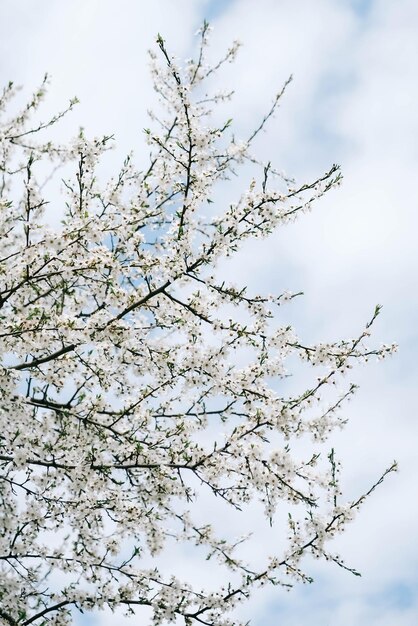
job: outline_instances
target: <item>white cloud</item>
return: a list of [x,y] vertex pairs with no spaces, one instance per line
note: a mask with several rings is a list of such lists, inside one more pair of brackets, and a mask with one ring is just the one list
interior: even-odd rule
[[[401,600],[390,607],[384,596],[401,581],[407,587],[417,580],[418,552],[410,546],[418,516],[414,494],[416,490],[416,437],[414,392],[417,369],[412,356],[415,346],[417,248],[415,244],[417,199],[413,184],[417,167],[415,103],[418,95],[415,63],[417,56],[417,3],[408,2],[375,2],[366,20],[349,13],[349,3],[314,3],[299,12],[298,20],[286,2],[275,3],[261,2],[261,10],[251,12],[247,3],[238,4],[242,19],[247,7],[247,57],[269,83],[276,69],[271,58],[281,58],[280,68],[291,59],[297,64],[296,82],[302,79],[304,87],[291,87],[287,101],[268,135],[263,138],[260,153],[277,151],[279,159],[288,157],[299,175],[317,172],[339,158],[346,178],[342,189],[322,202],[311,215],[275,236],[270,246],[264,246],[261,259],[256,245],[247,248],[247,265],[241,257],[230,271],[253,271],[253,286],[274,267],[286,286],[306,289],[299,329],[323,336],[354,332],[378,301],[386,305],[376,331],[380,340],[399,340],[401,350],[394,363],[357,374],[362,382],[359,399],[351,407],[352,423],[336,442],[351,477],[347,482],[349,492],[363,489],[373,474],[397,456],[402,471],[382,487],[339,543],[346,559],[365,573],[364,579],[351,581],[343,574],[320,566],[318,585],[305,602],[304,589],[296,597],[276,598],[277,614],[265,613],[259,623],[289,626],[307,621],[311,624],[400,624],[411,626],[416,623],[417,607],[404,608]],[[256,81],[252,102],[262,98],[257,86]],[[242,99],[250,108],[251,88]],[[318,612],[314,607],[321,597],[325,604]],[[280,35],[284,24],[286,29],[285,46]],[[230,14],[229,22],[243,23]],[[241,75],[234,77],[241,90]]]

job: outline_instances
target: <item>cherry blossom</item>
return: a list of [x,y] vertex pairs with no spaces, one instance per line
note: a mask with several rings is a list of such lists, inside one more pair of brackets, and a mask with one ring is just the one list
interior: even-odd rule
[[[346,527],[364,501],[397,464],[392,464],[368,491],[353,501],[344,501],[339,484],[340,467],[333,450],[324,455],[319,446],[345,421],[340,408],[357,388],[343,376],[357,363],[391,354],[397,346],[369,347],[368,340],[380,307],[352,338],[313,345],[303,341],[292,327],[277,325],[277,312],[301,293],[264,294],[218,279],[223,260],[238,251],[246,239],[264,237],[310,210],[317,199],[341,182],[337,165],[311,182],[297,183],[252,155],[253,141],[276,111],[285,88],[280,91],[258,127],[247,139],[235,138],[231,120],[213,127],[212,109],[232,95],[227,92],[208,93],[211,76],[234,58],[240,45],[236,42],[214,66],[205,60],[210,27],[205,23],[199,31],[200,44],[196,59],[181,63],[170,55],[161,36],[157,40],[158,53],[151,52],[151,77],[162,104],[145,136],[150,162],[141,170],[129,154],[115,175],[106,180],[99,170],[113,137],[89,138],[81,131],[69,145],[60,146],[48,140],[48,132],[77,102],[47,121],[36,122],[46,90],[47,78],[22,111],[10,117],[14,86],[9,83],[0,97],[0,229],[2,240],[0,267],[1,428],[0,433],[0,618],[5,625],[71,625],[74,612],[123,607],[128,615],[149,606],[154,626],[167,623],[237,625],[233,610],[255,588],[269,583],[286,587],[311,580],[302,563],[305,553],[330,560],[354,572],[329,547],[329,540]],[[273,553],[261,569],[247,561],[242,547],[249,538],[221,536],[215,518],[202,525],[195,516],[203,493],[239,512],[258,499],[272,525],[279,507],[289,509],[287,548],[281,553]],[[185,542],[204,550],[203,559],[217,559],[227,582],[211,590],[159,568],[158,556],[171,541]],[[216,186],[224,183],[244,165],[251,165],[254,175],[235,202],[225,207],[211,200]],[[312,383],[291,396],[281,394],[279,382],[287,376],[293,355],[310,367]],[[53,199],[62,218],[59,228],[48,224],[45,171],[64,171],[61,197]],[[312,443],[305,459],[292,452],[292,441],[303,438]]]

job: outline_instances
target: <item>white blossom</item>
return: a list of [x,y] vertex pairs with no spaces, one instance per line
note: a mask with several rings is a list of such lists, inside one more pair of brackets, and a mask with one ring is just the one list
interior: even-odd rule
[[[31,118],[45,96],[46,79],[25,108],[12,119],[0,117],[0,160],[4,184],[0,186],[0,346],[1,352],[0,421],[0,621],[11,626],[71,624],[71,611],[124,608],[129,613],[150,606],[154,626],[184,618],[184,624],[237,625],[230,612],[257,587],[269,583],[285,586],[310,580],[301,563],[304,553],[333,560],[344,568],[341,558],[328,552],[328,540],[343,529],[377,484],[355,501],[341,502],[339,467],[333,451],[324,459],[316,446],[345,422],[339,408],[357,389],[342,378],[356,362],[388,356],[397,346],[368,347],[370,329],[380,309],[352,339],[315,345],[303,341],[290,324],[278,327],[275,311],[300,293],[253,294],[243,285],[220,282],[216,268],[248,238],[264,237],[309,209],[316,199],[340,182],[337,166],[313,182],[298,184],[259,162],[250,154],[253,140],[276,109],[283,90],[249,139],[234,139],[230,121],[214,127],[209,111],[229,94],[202,97],[209,76],[234,58],[240,44],[235,42],[218,64],[208,65],[205,54],[210,27],[205,23],[198,33],[202,43],[197,58],[182,65],[170,56],[161,37],[157,38],[163,62],[151,53],[151,74],[165,111],[145,133],[151,160],[143,172],[136,169],[130,154],[114,177],[107,180],[98,172],[102,157],[112,144],[110,137],[88,139],[82,131],[67,147],[42,142],[43,131],[59,122],[65,111],[37,126]],[[248,537],[219,536],[215,521],[199,524],[195,515],[203,491],[238,511],[258,498],[272,524],[279,504],[290,507],[288,544],[282,555],[274,552],[261,569],[245,561],[239,547]],[[157,568],[157,556],[172,540],[192,543],[232,575],[230,583],[208,591]],[[65,164],[62,225],[54,230],[47,222],[40,174],[45,161],[58,159]],[[255,175],[238,199],[228,207],[210,206],[214,189],[243,163],[253,163]],[[278,382],[288,375],[295,354],[315,369],[311,384],[290,396],[281,394]],[[314,442],[308,458],[298,458],[289,444],[307,434]],[[10,83],[0,99],[0,113],[5,113],[15,90]]]

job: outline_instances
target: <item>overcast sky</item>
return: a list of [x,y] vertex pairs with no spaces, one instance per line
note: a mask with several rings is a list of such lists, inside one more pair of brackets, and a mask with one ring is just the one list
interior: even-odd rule
[[[82,101],[61,131],[70,135],[82,124],[88,134],[115,133],[121,154],[131,149],[142,153],[142,128],[148,125],[146,110],[154,103],[147,72],[146,53],[159,31],[177,56],[189,56],[193,48],[193,35],[205,16],[214,24],[213,51],[220,52],[236,37],[244,44],[235,65],[224,73],[225,84],[237,92],[230,112],[243,136],[258,122],[289,73],[295,76],[279,112],[255,147],[256,153],[303,181],[320,175],[336,161],[343,167],[344,183],[309,214],[261,246],[248,245],[238,260],[227,267],[231,276],[258,289],[304,291],[306,296],[291,307],[297,332],[314,340],[356,335],[378,302],[385,305],[376,327],[376,341],[399,342],[399,353],[391,360],[354,371],[353,380],[362,386],[357,397],[347,410],[351,422],[334,442],[345,465],[344,481],[350,494],[364,490],[395,457],[401,471],[382,486],[338,544],[347,561],[364,574],[360,579],[326,564],[312,566],[315,585],[297,588],[287,595],[278,588],[258,595],[244,611],[254,626],[353,626],[415,626],[418,622],[418,423],[415,393],[417,388],[418,228],[417,176],[418,168],[418,0],[75,0],[0,0],[0,83],[12,80],[33,89],[47,70],[54,77],[46,109],[57,111],[75,94]],[[122,619],[97,615],[87,623],[102,626],[124,623]]]

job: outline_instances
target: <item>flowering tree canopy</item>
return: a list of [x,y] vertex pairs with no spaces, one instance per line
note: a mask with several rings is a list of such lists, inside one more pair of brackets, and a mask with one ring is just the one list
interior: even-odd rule
[[[11,626],[72,624],[74,612],[123,607],[128,615],[147,605],[154,625],[173,622],[224,626],[237,624],[230,611],[256,587],[268,583],[286,586],[311,579],[302,568],[301,558],[308,553],[348,568],[328,547],[328,539],[339,533],[384,476],[395,469],[394,463],[370,489],[353,501],[340,501],[339,468],[333,450],[320,454],[318,448],[343,421],[339,407],[356,389],[339,378],[356,362],[391,353],[395,346],[368,348],[366,342],[379,308],[355,338],[313,346],[300,340],[291,326],[278,324],[276,310],[299,293],[257,294],[219,278],[222,260],[238,251],[245,239],[264,237],[311,208],[311,203],[341,181],[337,166],[313,182],[297,184],[252,155],[250,145],[277,108],[283,89],[250,137],[239,142],[231,132],[231,121],[213,126],[212,108],[231,94],[206,92],[213,74],[236,55],[236,43],[216,65],[208,65],[205,54],[209,29],[206,22],[199,32],[200,42],[197,58],[181,65],[168,53],[161,37],[157,38],[160,56],[151,53],[152,77],[164,111],[152,117],[154,130],[145,130],[151,156],[146,169],[137,168],[129,155],[115,176],[107,179],[97,171],[113,138],[89,139],[81,132],[69,146],[42,139],[71,107],[46,122],[33,121],[46,89],[45,82],[19,114],[9,117],[8,104],[15,91],[11,83],[1,93],[0,158],[0,333],[1,359],[0,414],[0,621]],[[283,552],[274,551],[261,568],[246,560],[243,537],[224,536],[218,527],[215,513],[202,524],[197,514],[202,497],[244,513],[256,499],[263,504],[267,519],[274,525],[278,508],[288,510],[288,534]],[[161,569],[158,555],[174,542],[189,542],[204,559],[216,559],[225,575],[214,589]],[[214,188],[245,164],[256,173],[235,203],[225,207],[213,201]],[[295,355],[314,367],[313,383],[291,396],[280,391],[289,358]],[[62,196],[51,198],[60,226],[50,226],[44,173],[64,166]],[[308,455],[295,454],[292,445],[296,438],[310,440]]]

